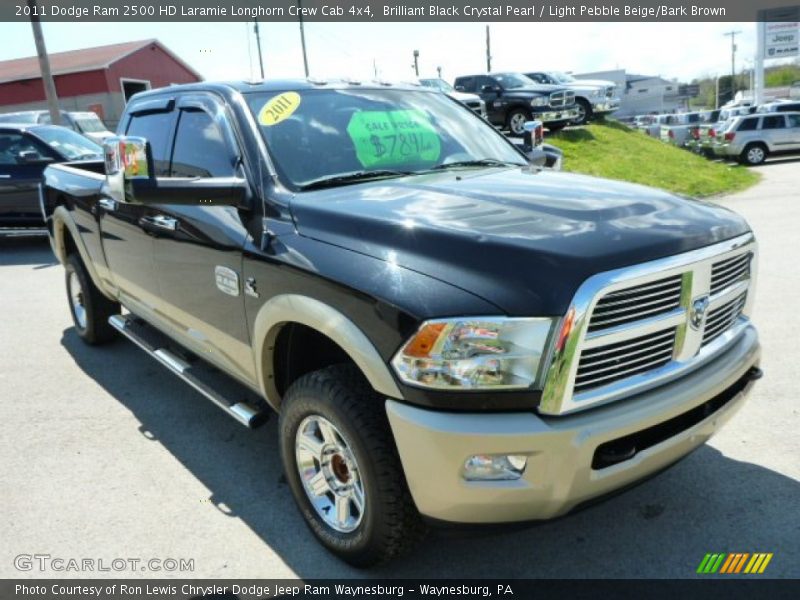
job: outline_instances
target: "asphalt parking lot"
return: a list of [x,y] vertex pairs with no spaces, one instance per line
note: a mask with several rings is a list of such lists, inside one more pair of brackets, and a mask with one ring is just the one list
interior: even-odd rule
[[[0,240],[0,458],[0,577],[148,576],[313,578],[358,576],[479,578],[564,577],[691,577],[706,552],[774,552],[767,574],[773,577],[800,577],[800,412],[796,382],[800,360],[800,235],[800,160],[788,160],[762,166],[763,182],[746,192],[715,200],[747,216],[761,242],[760,270],[754,319],[761,331],[765,375],[744,407],[716,438],[670,470],[624,494],[562,520],[519,531],[479,536],[432,536],[410,556],[375,571],[357,572],[327,554],[305,528],[280,472],[275,418],[257,432],[244,429],[125,340],[98,349],[84,346],[73,331],[64,292],[63,273],[44,240]],[[13,562],[19,554],[44,554],[65,558],[194,559],[194,571],[182,573],[18,571]]]

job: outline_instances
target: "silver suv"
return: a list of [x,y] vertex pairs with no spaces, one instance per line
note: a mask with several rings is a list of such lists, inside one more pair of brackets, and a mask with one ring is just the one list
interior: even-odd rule
[[785,112],[739,116],[730,120],[713,148],[714,154],[721,157],[738,160],[744,164],[753,165],[762,164],[769,154],[800,153],[800,112]]

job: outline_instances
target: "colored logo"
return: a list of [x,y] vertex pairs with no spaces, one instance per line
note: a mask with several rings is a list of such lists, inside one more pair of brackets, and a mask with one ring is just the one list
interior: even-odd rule
[[697,568],[696,572],[700,574],[762,574],[773,557],[773,553],[707,553]]

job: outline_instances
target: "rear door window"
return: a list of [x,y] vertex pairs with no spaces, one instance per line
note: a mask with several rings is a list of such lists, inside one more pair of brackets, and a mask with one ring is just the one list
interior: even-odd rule
[[792,114],[787,116],[789,124],[789,127],[794,128],[800,128],[800,115]]
[[785,119],[783,115],[775,115],[771,116],[765,116],[763,119],[762,129],[781,129],[785,128]]
[[456,86],[462,87],[465,92],[475,92],[475,77],[463,77],[456,80]]
[[149,142],[152,150],[155,174],[158,177],[165,177],[169,175],[169,161],[170,151],[169,144],[174,116],[174,112],[154,112],[148,113],[134,114],[129,122],[126,133],[129,136],[137,136],[146,138]]
[[752,131],[757,129],[758,123],[758,118],[749,118],[741,121],[737,131]]

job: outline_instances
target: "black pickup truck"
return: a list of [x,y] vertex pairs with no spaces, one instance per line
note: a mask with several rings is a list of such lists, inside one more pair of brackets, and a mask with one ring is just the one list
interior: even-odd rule
[[552,519],[667,467],[706,441],[736,412],[759,373],[759,339],[750,321],[757,247],[744,220],[726,209],[648,188],[539,168],[484,120],[441,93],[409,86],[302,81],[183,85],[136,95],[128,104],[116,137],[105,143],[105,161],[48,166],[43,199],[53,250],[65,268],[69,303],[77,333],[90,345],[124,335],[242,424],[255,427],[272,410],[279,412],[279,443],[288,484],[304,518],[321,543],[351,564],[365,566],[389,559],[415,543],[430,524],[487,524]]
[[507,72],[456,77],[455,86],[456,91],[478,94],[485,103],[488,120],[497,127],[506,127],[513,136],[521,136],[524,132],[524,124],[532,119],[540,120],[552,132],[561,130],[578,116],[578,108],[575,97],[575,92],[564,86],[539,84],[520,73]]

